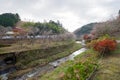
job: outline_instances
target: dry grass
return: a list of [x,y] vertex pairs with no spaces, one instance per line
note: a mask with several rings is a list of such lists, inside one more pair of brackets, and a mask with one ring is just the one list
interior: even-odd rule
[[[17,43],[12,44],[11,46],[5,47],[0,48],[0,54],[2,54],[14,52],[18,52],[30,50],[38,49],[42,49],[51,47],[60,46],[65,44],[69,44],[68,43],[67,41],[51,41],[48,40],[44,41],[39,41],[41,42],[37,41],[33,41],[35,42],[32,44],[31,41],[21,41]],[[71,42],[71,41],[70,40],[70,42]]]
[[100,61],[100,66],[97,72],[96,73],[96,74],[93,80],[120,80],[120,75],[119,77],[120,73],[120,67],[119,69],[120,65],[120,54],[115,54],[117,55],[112,55],[108,57],[101,60]]
[[96,73],[95,78],[94,76],[93,80],[120,80],[120,45],[119,43],[118,49],[114,52],[113,53],[113,54],[107,57],[103,58],[99,60],[100,66],[98,69],[98,71]]

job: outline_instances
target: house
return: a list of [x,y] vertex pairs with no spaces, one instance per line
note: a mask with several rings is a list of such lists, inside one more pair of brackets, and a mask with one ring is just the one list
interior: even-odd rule
[[12,31],[14,32],[14,36],[18,38],[24,38],[27,34],[27,33],[24,29],[17,27],[15,27],[15,29],[14,27]]

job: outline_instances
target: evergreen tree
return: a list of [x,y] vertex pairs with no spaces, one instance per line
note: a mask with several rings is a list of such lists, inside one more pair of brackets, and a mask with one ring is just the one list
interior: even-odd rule
[[16,13],[17,14],[7,13],[3,13],[5,14],[1,14],[0,17],[0,25],[7,27],[9,26],[14,27],[15,24],[19,21],[20,21],[20,18],[18,14]]

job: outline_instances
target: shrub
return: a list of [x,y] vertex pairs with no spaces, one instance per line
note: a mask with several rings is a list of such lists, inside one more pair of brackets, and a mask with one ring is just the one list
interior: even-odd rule
[[112,39],[113,40],[115,38],[111,38],[108,34],[103,35],[105,36],[100,37],[97,39],[92,40],[88,43],[87,43],[86,47],[91,48],[93,48],[96,43],[103,40],[108,39]]
[[112,51],[116,49],[117,44],[115,40],[109,38],[105,38],[107,39],[99,40],[95,43],[93,47],[94,49],[95,50],[99,52],[100,54],[100,55],[104,56],[107,55]]
[[97,40],[92,40],[92,41],[86,44],[87,49],[88,48],[91,48],[96,44]]
[[83,63],[78,63],[73,65],[73,66],[68,67],[65,73],[63,78],[61,79],[64,80],[86,80],[88,78],[95,68],[96,64],[92,64],[91,62],[87,61]]

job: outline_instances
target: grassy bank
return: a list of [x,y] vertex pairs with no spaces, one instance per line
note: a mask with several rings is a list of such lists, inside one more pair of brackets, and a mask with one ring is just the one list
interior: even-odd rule
[[111,55],[106,57],[99,60],[99,67],[97,71],[95,76],[94,76],[93,80],[120,80],[120,67],[119,69],[120,65],[120,45],[119,43],[117,48],[114,52],[113,51]]
[[118,43],[117,48],[116,50],[111,53],[113,54],[120,54],[120,43]]
[[16,76],[20,76],[32,70],[34,67],[39,66],[43,66],[50,62],[63,57],[67,56],[73,52],[81,48],[81,45],[79,44],[77,44],[73,42],[71,42],[67,43],[69,42],[65,43],[62,45],[60,44],[59,46],[55,46],[47,48],[42,49],[32,50],[21,53],[17,56],[17,62],[16,64],[18,71],[15,72],[9,75],[9,79],[12,79],[16,77]]
[[76,57],[75,56],[75,60],[73,61],[68,61],[62,64],[52,72],[46,74],[41,77],[37,78],[40,80],[84,80],[88,78],[89,78],[89,77],[93,71],[97,64],[96,65],[97,61],[96,54],[94,53],[97,53],[92,50],[88,50],[83,53]]
[[[111,53],[112,54],[108,56],[103,58],[97,57],[97,52],[93,51],[95,50],[90,49],[88,50],[76,57],[74,61],[69,61],[63,64],[57,68],[53,71],[37,78],[37,79],[42,80],[85,80],[90,77],[91,73],[94,71],[94,67],[97,65],[98,66],[96,71],[95,71],[93,76],[91,78],[93,80],[119,80],[120,78],[119,74],[120,72],[120,67],[119,69],[120,64],[119,59],[120,61],[120,44],[118,44],[118,46],[116,50]],[[35,79],[31,79],[29,80],[33,80]]]
[[33,40],[29,41],[31,40],[27,41],[28,40],[24,41],[20,41],[16,43],[9,45],[11,46],[0,47],[0,54],[7,54],[16,52],[20,53],[18,52],[24,52],[29,50],[42,49],[46,49],[47,48],[59,46],[66,45],[73,42],[72,40],[61,41],[57,41],[43,40],[39,41],[41,40],[37,40],[31,41]]

